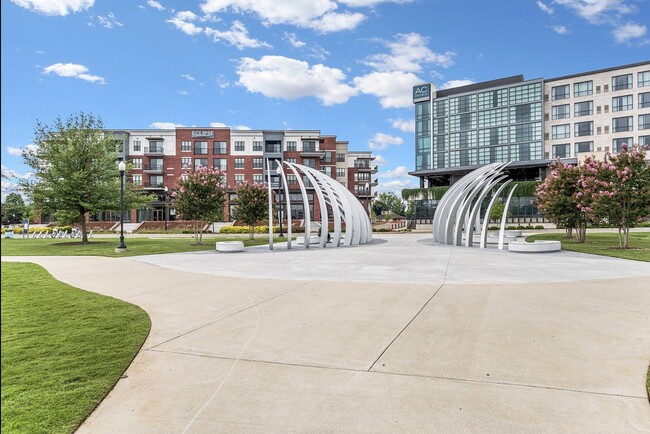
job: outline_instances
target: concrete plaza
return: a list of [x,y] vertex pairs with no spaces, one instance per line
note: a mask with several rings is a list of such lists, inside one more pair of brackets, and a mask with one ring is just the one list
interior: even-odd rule
[[113,259],[93,257],[15,257],[2,259],[40,263],[56,278],[77,287],[120,298],[143,307],[152,318],[152,330],[140,353],[113,390],[83,425],[79,432],[105,433],[254,432],[532,432],[650,432],[650,407],[644,384],[650,358],[650,263],[571,253],[525,254],[434,245],[429,234],[377,234],[372,244],[358,247],[311,249],[261,246],[230,254],[209,251]]

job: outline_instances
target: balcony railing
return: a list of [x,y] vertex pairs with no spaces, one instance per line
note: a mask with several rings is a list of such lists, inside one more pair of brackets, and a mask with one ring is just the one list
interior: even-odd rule
[[158,172],[163,172],[163,165],[159,164],[160,165],[144,165],[143,168],[144,171],[149,173]]
[[163,155],[164,153],[164,147],[160,146],[148,146],[150,147],[145,146],[144,149],[144,154],[147,155]]
[[162,189],[164,188],[164,184],[161,180],[161,182],[143,182],[143,188],[148,189]]
[[282,152],[282,148],[281,144],[266,144],[264,150],[265,148],[265,153],[280,153]]

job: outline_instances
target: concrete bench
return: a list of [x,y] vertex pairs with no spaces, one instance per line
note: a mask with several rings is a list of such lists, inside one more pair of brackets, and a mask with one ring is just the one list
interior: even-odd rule
[[216,242],[216,250],[219,252],[240,252],[244,250],[244,245],[243,241],[224,241],[220,242]]
[[[309,243],[312,244],[318,244],[320,240],[320,237],[318,236],[310,236],[309,239]],[[305,241],[305,237],[303,236],[301,237],[297,237],[296,239],[296,243],[300,245],[304,245]]]
[[556,252],[561,250],[561,241],[540,240],[532,242],[518,241],[510,242],[508,245],[508,250],[512,252],[528,252],[532,253],[549,252]]

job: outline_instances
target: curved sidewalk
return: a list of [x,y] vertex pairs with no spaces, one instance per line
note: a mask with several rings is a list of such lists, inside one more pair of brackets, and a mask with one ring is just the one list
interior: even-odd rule
[[35,262],[44,266],[54,277],[71,285],[123,299],[143,307],[152,318],[152,332],[126,375],[79,430],[93,433],[266,432],[650,432],[650,407],[645,389],[645,377],[650,359],[650,264],[570,253],[531,255],[431,245],[426,234],[407,234],[376,239],[371,246],[353,248],[268,251],[262,246],[239,253],[202,252],[115,259],[91,257],[2,257],[6,260]]

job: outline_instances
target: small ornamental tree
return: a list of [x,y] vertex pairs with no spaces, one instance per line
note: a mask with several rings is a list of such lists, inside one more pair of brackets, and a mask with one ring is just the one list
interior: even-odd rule
[[617,227],[619,236],[619,248],[629,249],[629,230],[649,214],[650,200],[650,168],[645,161],[646,149],[637,147],[628,148],[624,143],[620,152],[615,155],[607,155],[607,161],[598,164],[598,177],[594,180],[593,189],[595,193],[594,210],[599,216],[608,223]]
[[236,186],[236,192],[237,196],[235,202],[237,206],[234,210],[234,215],[235,219],[239,220],[248,225],[249,231],[249,236],[250,240],[254,240],[254,226],[259,220],[268,219],[268,192],[262,183],[256,183],[252,184],[243,183]]
[[545,181],[537,186],[536,191],[537,206],[544,214],[546,218],[556,224],[565,226],[567,239],[572,236],[573,229],[577,228],[581,218],[576,197],[578,189],[579,168],[570,165],[566,165],[558,160],[552,167],[552,171]]
[[206,221],[223,220],[226,189],[224,185],[224,177],[225,173],[215,169],[202,166],[188,173],[186,178],[181,178],[177,183],[176,191],[171,194],[175,200],[175,207],[178,213],[185,219],[194,221],[193,230],[196,244],[202,244],[202,230]]

